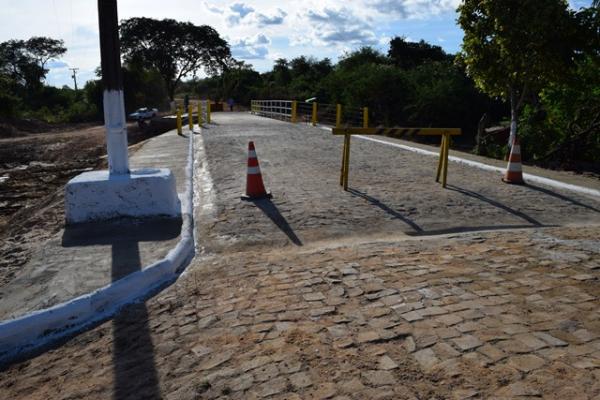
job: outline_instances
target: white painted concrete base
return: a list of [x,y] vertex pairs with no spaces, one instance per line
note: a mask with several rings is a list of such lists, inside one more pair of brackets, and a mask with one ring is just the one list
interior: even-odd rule
[[[194,135],[190,135],[186,170],[187,179],[185,192],[182,196],[181,213],[183,223],[179,242],[163,259],[93,292],[43,310],[35,311],[18,318],[6,321],[0,321],[0,368],[28,354],[32,354],[63,339],[90,328],[113,316],[125,305],[148,298],[175,281],[195,255],[194,214]],[[173,193],[177,196],[174,185],[175,179],[171,176]],[[166,174],[171,175],[169,170],[163,170]]]
[[169,169],[140,169],[132,171],[128,174],[119,175],[109,174],[107,170],[85,172],[71,179],[66,186],[65,205],[67,224],[120,217],[139,217],[164,215],[169,216],[177,216],[181,214],[181,206],[177,195],[175,178]]

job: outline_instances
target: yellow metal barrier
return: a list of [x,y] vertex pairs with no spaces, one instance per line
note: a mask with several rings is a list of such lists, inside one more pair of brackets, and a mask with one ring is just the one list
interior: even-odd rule
[[311,117],[312,125],[315,126],[316,126],[317,122],[317,104],[318,103],[314,102],[312,104],[312,119]]
[[207,101],[207,123],[210,124],[211,122],[211,103],[209,98]]
[[188,126],[190,130],[193,130],[193,107],[194,106],[190,105],[188,107]]
[[363,128],[368,128],[369,119],[368,114],[368,107],[364,107],[363,110]]
[[199,100],[197,104],[198,121],[198,125],[199,127],[201,126],[203,122],[202,109],[202,102]]
[[436,183],[442,178],[442,185],[445,189],[447,181],[448,156],[451,137],[461,135],[461,128],[404,128],[400,127],[390,128],[347,128],[333,128],[331,132],[335,135],[344,135],[344,147],[342,157],[342,164],[340,180],[340,184],[346,191],[348,187],[349,163],[351,135],[380,135],[399,138],[409,135],[438,136],[442,137],[436,177]]
[[177,109],[177,114],[176,119],[177,133],[178,135],[182,135],[182,115],[181,110],[178,106]]
[[292,101],[291,110],[291,115],[290,120],[292,123],[296,123],[297,121],[297,101]]
[[342,108],[341,104],[337,104],[336,107],[336,128],[342,127],[341,126]]

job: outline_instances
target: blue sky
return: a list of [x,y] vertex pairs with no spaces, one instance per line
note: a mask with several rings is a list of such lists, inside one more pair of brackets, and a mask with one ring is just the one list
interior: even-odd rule
[[[386,53],[391,37],[402,36],[414,41],[423,40],[443,47],[447,52],[454,53],[460,49],[463,33],[456,24],[456,8],[461,0],[349,0],[342,2],[335,0],[274,1],[268,0],[173,0],[169,2],[153,0],[119,0],[119,19],[141,16],[161,19],[169,18],[212,26],[230,43],[234,57],[244,60],[261,72],[271,69],[274,60],[281,57],[289,59],[301,55],[313,56],[319,58],[330,57],[335,63],[340,55],[365,45],[373,46]],[[68,49],[64,57],[49,64],[48,84],[73,86],[70,67],[78,67],[78,84],[94,78],[94,70],[99,66],[99,51],[96,0],[20,0],[4,2],[0,22],[0,41],[12,39],[26,39],[32,36],[47,36],[63,39]],[[571,7],[576,8],[589,5],[592,0],[570,0]]]

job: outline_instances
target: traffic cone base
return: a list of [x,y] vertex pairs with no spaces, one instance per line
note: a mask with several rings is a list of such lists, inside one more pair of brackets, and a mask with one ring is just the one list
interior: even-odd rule
[[508,161],[507,169],[505,175],[502,179],[503,182],[511,184],[525,184],[523,177],[521,161],[520,148],[519,140],[515,137],[510,153]]
[[246,194],[240,198],[243,200],[254,200],[264,198],[272,198],[271,193],[267,193],[263,181],[253,141],[249,142],[249,149],[247,171]]

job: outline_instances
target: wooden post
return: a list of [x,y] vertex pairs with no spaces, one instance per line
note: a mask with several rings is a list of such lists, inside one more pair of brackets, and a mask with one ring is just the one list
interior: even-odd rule
[[293,100],[291,106],[291,121],[292,123],[296,123],[297,121],[297,101]]
[[194,106],[190,105],[188,107],[188,126],[190,130],[193,130],[193,107]]
[[341,104],[337,104],[336,107],[336,126],[337,128],[341,127],[341,120],[342,108]]
[[363,110],[363,128],[368,128],[369,120],[368,111],[368,107],[364,107]]
[[316,126],[317,122],[317,104],[318,103],[314,102],[312,104],[312,119],[311,117],[312,125],[315,126]]

